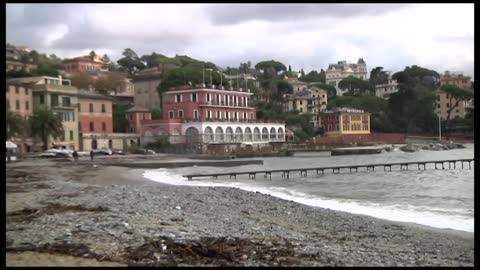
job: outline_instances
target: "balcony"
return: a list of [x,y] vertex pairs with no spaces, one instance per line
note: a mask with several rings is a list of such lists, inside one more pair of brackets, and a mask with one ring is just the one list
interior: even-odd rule
[[78,108],[78,104],[66,104],[52,103],[51,106],[52,108],[67,109],[73,109]]

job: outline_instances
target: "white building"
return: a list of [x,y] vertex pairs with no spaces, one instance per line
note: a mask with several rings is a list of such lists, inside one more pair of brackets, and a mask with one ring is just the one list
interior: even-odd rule
[[388,99],[390,94],[398,92],[399,88],[399,84],[398,84],[397,80],[391,78],[390,73],[389,75],[388,82],[385,84],[380,84],[375,86],[375,94],[376,96],[381,98]]
[[338,85],[340,81],[350,76],[353,76],[363,80],[367,80],[367,66],[365,61],[361,57],[357,62],[357,64],[348,63],[345,61],[340,61],[336,64],[330,64],[326,71],[326,83],[335,87],[337,91],[337,96],[342,96],[347,90],[344,91],[339,88]]

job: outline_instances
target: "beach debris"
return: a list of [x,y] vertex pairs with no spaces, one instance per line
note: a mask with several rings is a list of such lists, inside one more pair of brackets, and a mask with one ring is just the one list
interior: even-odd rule
[[[267,246],[263,244],[261,240],[227,237],[204,237],[197,240],[174,240],[163,235],[160,239],[147,241],[146,243],[140,246],[126,248],[129,265],[161,266],[168,260],[173,265],[202,265],[225,266],[238,266],[241,261],[252,260],[260,261],[267,266],[272,266],[276,263],[286,266],[297,265],[301,263],[299,260],[294,259],[295,253],[291,244],[286,240],[275,246]],[[163,254],[168,253],[168,257]],[[168,252],[166,251],[168,245]]]
[[179,210],[183,209],[179,206],[176,206],[175,209]]

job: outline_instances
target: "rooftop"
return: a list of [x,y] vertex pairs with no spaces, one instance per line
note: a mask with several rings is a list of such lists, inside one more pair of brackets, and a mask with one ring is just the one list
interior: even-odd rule
[[98,93],[96,92],[84,89],[79,89],[78,92],[78,96],[81,97],[85,97],[97,99],[112,100],[112,98]]
[[334,113],[341,112],[358,113],[369,113],[363,110],[350,108],[342,107],[337,107],[330,110],[323,112],[326,113]]
[[127,110],[126,112],[149,112],[151,111],[143,107],[136,105],[135,106]]
[[196,85],[186,85],[174,87],[169,88],[168,91],[172,91],[191,90],[212,89],[221,90],[233,91],[244,92],[250,92],[250,89],[239,88],[231,87],[227,87],[214,85],[198,84]]

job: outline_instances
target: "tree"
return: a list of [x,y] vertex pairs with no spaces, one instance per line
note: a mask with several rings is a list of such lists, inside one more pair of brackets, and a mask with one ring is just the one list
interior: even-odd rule
[[326,83],[326,74],[324,70],[322,68],[319,74],[320,83],[321,82]]
[[9,110],[7,106],[6,108],[6,137],[7,139],[18,135],[24,135],[26,132],[26,124],[24,118],[22,117],[18,114]]
[[388,83],[388,76],[387,72],[383,71],[383,67],[376,67],[371,70],[369,80],[371,84],[375,85],[384,84]]
[[414,65],[411,67],[407,67],[402,71],[395,73],[392,78],[397,80],[399,84],[411,83],[416,84],[421,84],[425,87],[432,91],[438,88],[438,80],[440,76],[436,71],[428,69]]
[[117,63],[121,66],[123,67],[132,75],[137,72],[137,71],[145,68],[146,66],[138,56],[132,49],[128,48],[127,47],[122,54],[124,57],[118,60]]
[[80,89],[87,89],[92,85],[94,80],[93,79],[88,73],[84,72],[80,72],[73,74],[71,78],[71,84],[76,87]]
[[289,72],[293,71],[291,69],[291,65],[289,65],[288,70]]
[[152,120],[153,119],[161,119],[162,117],[162,110],[159,108],[154,108],[151,113]]
[[64,136],[64,129],[61,116],[54,113],[43,106],[36,108],[33,114],[30,118],[30,125],[31,133],[33,137],[39,137],[42,141],[44,145],[44,150],[48,150],[48,138],[51,137],[54,139]]
[[95,51],[92,50],[89,55],[92,59],[95,57],[96,57],[96,55]]
[[473,98],[473,92],[470,91],[465,89],[460,88],[454,85],[447,85],[449,84],[442,86],[441,89],[442,90],[447,93],[448,103],[447,115],[446,122],[446,127],[447,131],[450,128],[451,114],[460,104],[460,102],[468,101],[469,100]]
[[118,133],[123,133],[127,131],[128,120],[127,119],[125,115],[126,115],[127,106],[123,105],[114,104],[113,113],[113,132]]
[[320,82],[325,83],[325,78],[324,76],[322,77],[321,73],[316,72],[318,71],[312,70],[307,74],[301,77],[300,78],[301,81],[310,82]]
[[286,71],[286,69],[285,65],[280,62],[272,60],[268,61],[264,61],[260,62],[255,65],[255,68],[263,71],[264,78],[272,78],[277,76],[279,71]]
[[125,77],[118,73],[117,73],[112,72],[107,75],[99,78],[93,83],[93,87],[95,88],[95,91],[101,94],[105,95],[109,95],[113,91],[116,95],[119,91],[125,80]]
[[371,94],[375,92],[374,86],[367,81],[357,78],[353,76],[350,76],[344,79],[343,79],[339,82],[338,87],[343,90],[348,90],[347,96],[348,95],[358,95]]

